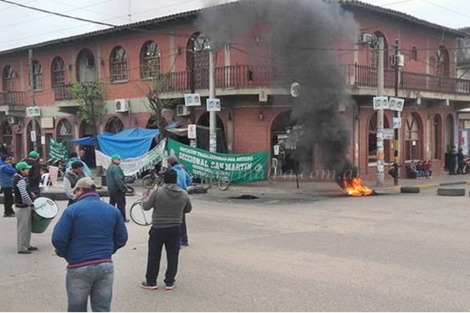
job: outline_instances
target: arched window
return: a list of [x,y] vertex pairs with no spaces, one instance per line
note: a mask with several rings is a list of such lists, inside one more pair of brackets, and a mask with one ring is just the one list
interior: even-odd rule
[[112,82],[125,81],[129,80],[128,79],[127,56],[125,51],[122,47],[118,46],[113,49],[111,53],[110,62],[110,81]]
[[66,119],[62,119],[58,124],[56,130],[57,128],[57,137],[56,137],[58,142],[65,142],[69,150],[72,150],[72,143],[67,140],[69,140],[74,138],[73,133],[73,131],[71,123]]
[[405,139],[404,137],[405,145],[405,160],[422,160],[421,140],[422,136],[421,135],[421,122],[419,117],[416,113],[412,113],[407,116],[405,127]]
[[118,118],[116,117],[111,117],[107,122],[105,127],[105,131],[113,134],[117,133],[123,130],[124,126],[123,122]]
[[33,69],[33,90],[42,90],[43,88],[43,73],[41,64],[37,61],[33,61],[33,65],[32,63]]
[[414,60],[417,61],[418,59],[418,51],[416,47],[412,47],[411,51],[410,52],[410,60]]
[[386,68],[390,67],[389,53],[388,51],[389,47],[386,38],[383,33],[377,31],[373,34],[377,37],[377,43],[369,48],[370,50],[370,59],[369,66],[376,68],[378,68],[378,58],[379,54],[378,45],[378,38],[383,37],[384,41],[384,67]]
[[55,57],[52,63],[51,70],[51,78],[52,88],[57,87],[65,85],[65,65],[63,59],[60,57]]
[[432,135],[433,141],[433,147],[432,145],[433,151],[433,159],[440,160],[442,156],[442,122],[441,117],[437,114],[436,114],[433,119],[433,131]]
[[82,83],[87,82],[92,82],[96,81],[96,74],[95,59],[93,54],[89,49],[84,49],[80,51],[80,52],[77,58],[76,64],[77,74],[76,72],[78,82]]
[[147,41],[144,45],[141,50],[140,57],[141,79],[150,78],[154,78],[160,73],[161,63],[161,55],[160,50],[156,43],[152,41]]
[[2,79],[3,77],[3,91],[14,91],[14,80],[15,76],[13,70],[11,66],[8,65],[4,67],[3,72]]
[[187,68],[190,73],[190,86],[189,86],[191,90],[200,89],[209,89],[209,54],[208,50],[211,46],[207,37],[199,33],[194,33],[189,39],[187,45]]

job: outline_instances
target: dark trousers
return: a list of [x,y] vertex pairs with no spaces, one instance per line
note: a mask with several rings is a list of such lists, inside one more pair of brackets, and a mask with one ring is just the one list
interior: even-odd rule
[[175,277],[177,273],[180,247],[180,226],[173,226],[175,227],[163,228],[154,228],[152,227],[149,233],[148,252],[148,260],[147,265],[146,280],[149,285],[156,285],[158,276],[161,256],[163,245],[165,245],[167,260],[167,269],[164,281],[166,285],[172,285],[175,281]]
[[186,214],[183,214],[182,222],[181,227],[181,243],[188,243],[188,239],[186,223]]
[[115,191],[117,192],[110,193],[110,200],[109,205],[110,203],[113,207],[114,206],[116,205],[122,215],[124,220],[126,220],[126,212],[125,208],[126,206],[126,202],[125,193],[122,191]]
[[14,211],[12,207],[14,201],[13,196],[13,188],[11,187],[2,187],[2,189],[4,196],[4,214],[8,215],[13,214],[14,214]]

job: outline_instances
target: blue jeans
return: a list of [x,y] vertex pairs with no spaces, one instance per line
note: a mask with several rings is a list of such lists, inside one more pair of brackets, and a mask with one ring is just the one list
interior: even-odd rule
[[90,295],[91,309],[95,312],[109,312],[112,298],[112,289],[114,273],[114,268],[113,263],[100,263],[76,268],[67,269],[66,281],[66,285],[68,301],[68,312],[87,312],[87,306],[88,298]]

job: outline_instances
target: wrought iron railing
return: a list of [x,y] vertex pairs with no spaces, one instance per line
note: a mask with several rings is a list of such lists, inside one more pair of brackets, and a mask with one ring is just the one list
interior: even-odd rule
[[55,101],[71,100],[74,98],[71,93],[70,95],[69,88],[71,87],[70,83],[69,85],[56,86],[54,87],[54,91]]
[[4,92],[0,92],[0,105],[15,106],[25,106],[25,101],[24,92],[12,91],[8,91]]

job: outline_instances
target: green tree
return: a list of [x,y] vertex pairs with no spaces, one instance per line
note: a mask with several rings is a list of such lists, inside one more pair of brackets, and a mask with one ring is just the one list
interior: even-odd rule
[[78,82],[74,82],[68,90],[71,95],[79,102],[79,108],[77,114],[79,118],[83,119],[88,124],[93,126],[93,134],[94,136],[98,135],[98,123],[107,112],[105,104],[106,92],[104,84],[97,82],[86,82],[82,83]]

